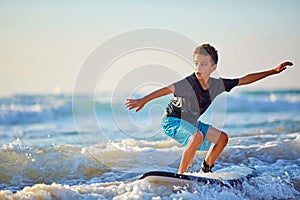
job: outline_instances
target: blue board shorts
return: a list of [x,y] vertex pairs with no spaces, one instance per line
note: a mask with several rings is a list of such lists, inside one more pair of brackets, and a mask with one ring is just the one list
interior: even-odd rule
[[162,126],[162,130],[163,130],[165,134],[174,139],[185,147],[188,144],[190,137],[197,132],[201,132],[203,135],[203,141],[201,145],[199,146],[197,150],[204,151],[208,151],[211,145],[211,142],[207,141],[206,138],[206,134],[210,126],[210,125],[204,123],[200,121],[197,121],[196,126],[193,125],[187,121],[184,120],[179,118],[173,117],[164,117],[161,124]]

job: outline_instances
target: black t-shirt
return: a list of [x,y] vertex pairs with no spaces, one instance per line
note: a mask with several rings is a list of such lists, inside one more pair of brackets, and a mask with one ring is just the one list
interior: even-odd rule
[[229,92],[229,91],[239,83],[239,79],[228,79],[220,78],[218,79],[210,77],[208,83],[208,89],[204,90],[198,80],[195,74],[193,74],[179,81],[174,83],[175,88],[174,97],[170,102],[166,108],[167,116],[180,118],[185,120],[193,124],[195,124],[199,117],[204,113],[215,98],[215,97],[225,91]]

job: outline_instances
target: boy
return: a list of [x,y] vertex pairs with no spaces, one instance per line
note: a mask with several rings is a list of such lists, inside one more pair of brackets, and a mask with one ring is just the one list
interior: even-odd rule
[[162,128],[165,133],[179,142],[185,147],[178,171],[179,174],[183,174],[187,169],[193,158],[197,150],[208,150],[210,143],[216,144],[208,152],[206,157],[203,162],[200,171],[205,173],[212,172],[212,168],[217,158],[223,150],[228,141],[228,135],[212,126],[196,120],[204,113],[216,96],[225,91],[228,92],[236,86],[249,84],[274,74],[277,74],[285,70],[287,66],[293,66],[292,62],[284,62],[273,69],[261,72],[249,74],[238,79],[227,79],[221,78],[217,79],[210,77],[211,73],[217,69],[218,55],[214,47],[209,44],[203,44],[195,49],[194,54],[194,73],[187,77],[166,87],[157,90],[139,99],[127,99],[126,106],[128,110],[136,108],[136,112],[143,108],[146,103],[156,98],[173,93],[174,97],[167,106],[162,121]]

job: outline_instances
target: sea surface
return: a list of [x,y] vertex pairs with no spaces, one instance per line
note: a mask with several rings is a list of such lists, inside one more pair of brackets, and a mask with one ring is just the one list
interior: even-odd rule
[[[300,90],[272,90],[268,91],[236,91],[229,95],[221,95],[201,119],[228,133],[229,137],[229,143],[215,164],[215,171],[234,166],[246,166],[253,169],[256,173],[253,177],[246,179],[237,187],[223,187],[219,185],[209,185],[194,184],[182,186],[175,185],[169,186],[151,184],[144,180],[137,180],[143,173],[154,170],[177,172],[183,148],[174,141],[163,134],[160,129],[160,122],[163,111],[171,96],[152,101],[139,112],[127,111],[124,106],[125,98],[113,99],[109,98],[104,95],[84,95],[80,96],[64,95],[13,95],[0,98],[0,199],[157,199],[300,199]],[[187,171],[198,171],[205,156],[205,152],[198,152]]]

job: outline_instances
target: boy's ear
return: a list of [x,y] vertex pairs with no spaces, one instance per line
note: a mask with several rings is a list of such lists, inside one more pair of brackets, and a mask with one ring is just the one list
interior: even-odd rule
[[211,72],[215,71],[217,68],[217,64],[214,64],[211,69]]

